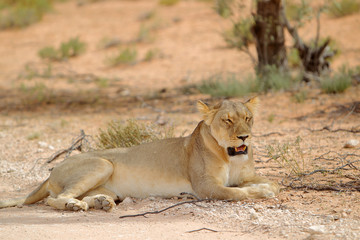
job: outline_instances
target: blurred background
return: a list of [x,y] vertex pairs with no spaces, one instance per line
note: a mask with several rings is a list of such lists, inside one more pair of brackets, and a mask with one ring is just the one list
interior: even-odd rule
[[325,93],[339,93],[350,87],[359,83],[360,45],[359,39],[360,1],[343,0],[307,1],[303,0],[269,1],[233,0],[60,0],[3,0],[0,4],[0,105],[0,111],[26,110],[49,106],[63,108],[68,106],[105,104],[130,96],[157,96],[171,92],[177,95],[201,93],[217,97],[239,97],[274,91],[292,91],[300,101],[307,96],[307,88],[316,88]]

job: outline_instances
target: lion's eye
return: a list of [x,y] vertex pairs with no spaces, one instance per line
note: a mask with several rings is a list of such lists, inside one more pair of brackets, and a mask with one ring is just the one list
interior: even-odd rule
[[251,120],[251,117],[245,117],[245,121],[248,122]]
[[229,124],[233,124],[232,120],[230,119],[224,119],[225,122]]

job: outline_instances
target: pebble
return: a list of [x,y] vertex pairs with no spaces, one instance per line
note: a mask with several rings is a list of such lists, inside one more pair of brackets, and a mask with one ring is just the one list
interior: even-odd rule
[[254,209],[249,209],[250,215],[250,219],[252,220],[256,220],[260,217],[259,216]]
[[344,148],[354,148],[359,144],[359,140],[353,139],[349,140],[349,141],[345,143]]
[[325,226],[323,225],[314,225],[312,226],[308,227],[310,228],[305,229],[305,231],[310,233],[311,234],[325,234],[326,232]]
[[46,142],[40,141],[39,140],[38,145],[43,148],[49,147],[48,146],[48,144]]

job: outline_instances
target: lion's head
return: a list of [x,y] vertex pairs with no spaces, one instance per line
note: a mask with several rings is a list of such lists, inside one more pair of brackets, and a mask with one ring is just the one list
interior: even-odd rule
[[209,106],[200,101],[199,100],[197,105],[199,110],[203,115],[204,123],[209,126],[212,135],[221,147],[225,148],[230,156],[240,155],[248,153],[248,149],[251,139],[251,128],[253,124],[253,117],[256,111],[258,104],[258,98],[255,97],[244,103],[237,101],[228,101],[226,100],[214,106]]

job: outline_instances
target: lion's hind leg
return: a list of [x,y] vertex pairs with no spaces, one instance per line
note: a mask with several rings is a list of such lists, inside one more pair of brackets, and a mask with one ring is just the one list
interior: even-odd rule
[[[49,205],[57,209],[64,210],[70,210],[74,211],[83,210],[85,211],[94,206],[89,206],[87,201],[77,199],[79,198],[87,193],[92,191],[98,188],[106,182],[113,173],[113,164],[105,159],[97,158],[84,159],[86,158],[74,160],[69,159],[64,164],[54,169],[49,179],[49,186],[50,196],[47,201]],[[70,161],[76,161],[75,165]]]

